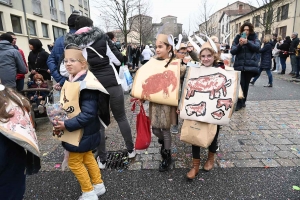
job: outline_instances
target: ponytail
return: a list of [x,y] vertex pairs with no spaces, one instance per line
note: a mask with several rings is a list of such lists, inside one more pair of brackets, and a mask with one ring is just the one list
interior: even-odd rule
[[[166,69],[171,62],[175,56],[172,44],[171,47],[171,57],[168,62],[165,66]],[[167,47],[171,45],[165,43]]]

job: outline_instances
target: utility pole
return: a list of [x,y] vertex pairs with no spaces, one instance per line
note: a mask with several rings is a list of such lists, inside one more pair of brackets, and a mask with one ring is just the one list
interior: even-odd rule
[[123,22],[124,34],[125,32],[124,37],[124,41],[127,46],[127,20],[126,22],[127,18],[127,13],[125,5],[125,0],[122,0],[123,15]]
[[141,47],[142,39],[142,23],[141,19],[142,21],[141,17],[141,13],[140,8],[141,10],[140,6],[141,8],[140,1],[142,0],[139,0],[139,6],[138,4],[139,14],[139,27],[140,25],[139,30],[139,37],[140,43],[139,41]]

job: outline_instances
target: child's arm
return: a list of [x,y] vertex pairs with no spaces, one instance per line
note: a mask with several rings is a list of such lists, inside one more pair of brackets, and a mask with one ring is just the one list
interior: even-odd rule
[[98,91],[88,90],[83,90],[80,95],[81,101],[81,108],[80,106],[81,111],[79,114],[71,119],[64,121],[64,125],[67,130],[71,132],[85,127],[88,126],[90,121],[96,119],[94,118],[98,118],[98,99],[99,93]]

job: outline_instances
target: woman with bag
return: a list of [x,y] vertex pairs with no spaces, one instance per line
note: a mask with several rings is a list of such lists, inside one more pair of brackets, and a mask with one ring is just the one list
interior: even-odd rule
[[282,71],[279,73],[277,74],[285,74],[286,66],[286,61],[289,56],[289,49],[291,42],[290,36],[286,36],[285,40],[283,42],[280,46],[276,47],[280,50],[279,56],[280,58],[280,62],[282,67]]
[[282,38],[283,37],[279,36],[277,37],[277,41],[272,52],[272,54],[274,58],[276,65],[276,69],[272,72],[276,72],[275,73],[280,71],[280,65],[281,67],[280,60],[280,56],[279,58],[280,50],[278,49],[278,45],[279,46],[283,43]]

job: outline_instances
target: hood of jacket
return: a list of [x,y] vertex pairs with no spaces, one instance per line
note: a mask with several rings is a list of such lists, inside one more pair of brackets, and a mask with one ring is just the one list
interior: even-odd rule
[[146,44],[145,49],[150,49],[148,45],[147,46]]
[[83,46],[84,47],[93,42],[106,36],[106,35],[103,31],[96,27],[93,27],[92,29],[87,32],[86,32],[79,34],[68,34],[65,36],[65,40],[64,42],[65,46],[69,44],[73,43],[77,45]]
[[1,40],[3,41],[0,41],[0,50],[6,50],[15,49],[12,44],[5,40]]

